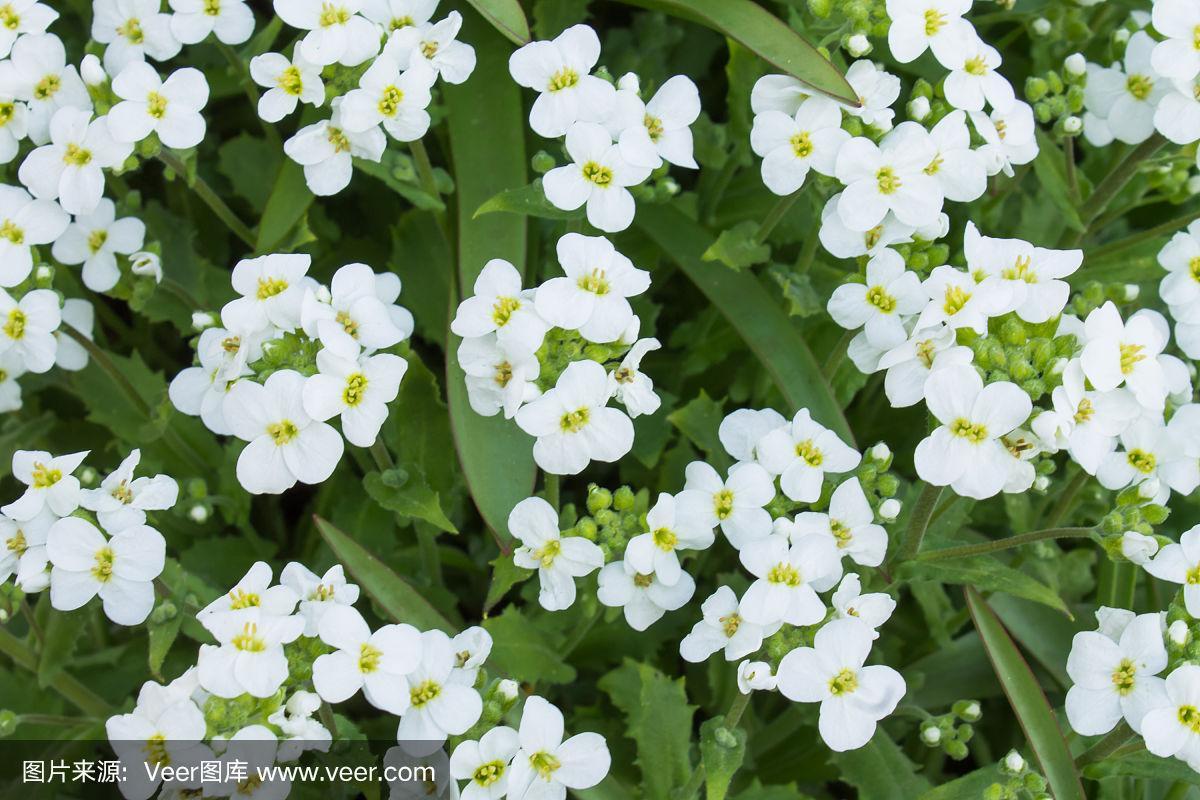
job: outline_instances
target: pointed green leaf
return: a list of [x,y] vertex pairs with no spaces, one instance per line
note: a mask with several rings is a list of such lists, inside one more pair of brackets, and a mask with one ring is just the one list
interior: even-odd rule
[[272,251],[303,218],[315,198],[306,183],[302,167],[289,158],[283,160],[263,212],[257,232],[256,252],[263,253]]
[[[518,0],[468,0],[473,7],[497,30],[511,41],[519,46],[528,43],[530,39],[529,25],[523,10]],[[482,73],[486,76],[491,73]]]
[[1069,616],[1069,611],[1061,597],[1049,587],[1023,572],[1008,566],[991,556],[976,556],[942,561],[910,561],[903,564],[897,572],[896,578],[903,581],[933,581],[943,583],[976,587],[990,591],[996,591],[1033,601],[1048,606]]
[[1062,731],[1042,689],[1029,666],[995,613],[974,588],[968,587],[964,590],[969,609],[993,667],[1023,730],[1041,771],[1048,781],[1051,793],[1058,800],[1086,800],[1082,784]]
[[67,612],[54,610],[49,616],[45,627],[37,671],[38,685],[43,688],[50,685],[71,658],[89,618],[89,609],[81,608],[76,610]]
[[747,734],[742,728],[727,729],[724,725],[724,715],[707,720],[700,727],[700,746],[701,760],[705,770],[706,800],[723,800],[727,794],[733,776],[741,766],[745,755]]
[[878,729],[872,739],[864,747],[835,754],[832,758],[842,772],[844,779],[859,790],[858,797],[862,800],[909,800],[930,787],[928,781],[916,773],[915,766],[891,738],[882,729]]
[[544,219],[561,220],[582,219],[585,211],[581,208],[571,211],[556,208],[546,197],[541,178],[523,186],[504,190],[491,197],[474,211],[472,219],[498,212],[503,212]]

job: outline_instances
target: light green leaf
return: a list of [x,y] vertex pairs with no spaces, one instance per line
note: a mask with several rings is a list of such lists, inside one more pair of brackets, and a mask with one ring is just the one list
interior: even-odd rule
[[786,24],[750,0],[623,0],[629,4],[660,11],[697,22],[713,29],[738,42],[783,72],[793,76],[817,92],[857,107],[859,103],[856,93],[833,64]]
[[986,789],[995,782],[1007,780],[1000,769],[998,764],[991,764],[936,787],[920,795],[918,800],[981,800]]
[[456,632],[456,626],[436,609],[410,584],[344,532],[322,518],[315,516],[314,521],[320,534],[338,559],[365,593],[395,622],[411,624],[423,630],[438,629],[452,634]]
[[53,611],[49,614],[43,635],[44,639],[41,648],[37,669],[38,686],[43,688],[50,685],[68,663],[87,624],[90,612],[86,607],[71,611]]
[[500,602],[510,589],[533,576],[534,571],[516,566],[511,555],[502,554],[489,563],[493,568],[493,574],[484,605],[485,615]]
[[493,648],[488,660],[489,665],[508,677],[521,682],[552,684],[571,683],[576,677],[576,670],[562,660],[559,641],[549,635],[537,625],[536,621],[526,618],[519,608],[510,605],[500,615],[484,620],[483,626],[492,636]]
[[533,5],[534,29],[539,39],[552,39],[568,27],[585,21],[590,0],[534,0]]
[[702,255],[702,259],[709,262],[716,261],[736,270],[743,270],[753,265],[766,262],[771,256],[770,246],[756,239],[759,223],[752,220],[746,220],[720,233],[716,241],[712,243]]
[[1058,800],[1086,800],[1075,763],[1054,713],[1029,666],[994,612],[974,588],[966,587],[965,593],[968,606],[998,678],[1021,725],[1041,771],[1048,781],[1051,793]]
[[444,531],[451,533],[458,533],[457,529],[444,513],[438,493],[430,487],[422,474],[402,469],[390,469],[387,473],[371,472],[364,477],[363,485],[368,495],[382,507],[406,517],[411,517],[424,520]]
[[722,800],[726,796],[733,777],[741,766],[745,755],[747,733],[739,727],[732,730],[724,728],[724,716],[719,716],[706,721],[700,725],[700,745],[701,761],[705,769],[706,800]]
[[582,219],[584,215],[583,207],[570,211],[557,208],[547,199],[543,187],[542,180],[538,178],[528,185],[502,191],[491,197],[474,211],[473,219],[497,212],[505,212],[542,219],[563,220]]
[[882,729],[878,729],[872,739],[862,748],[834,754],[833,760],[842,772],[843,779],[857,788],[859,800],[909,800],[929,788],[928,780],[916,774],[915,767],[890,737]]
[[896,578],[903,581],[932,581],[951,584],[977,587],[984,590],[1001,592],[1043,604],[1069,615],[1069,611],[1063,600],[1052,589],[1021,571],[1008,566],[990,556],[977,556],[973,557],[941,561],[912,561],[904,563],[897,571]]
[[798,329],[753,275],[704,262],[701,257],[711,244],[712,238],[701,226],[674,207],[665,205],[646,205],[638,210],[637,224],[680,268],[729,321],[762,363],[792,409],[809,408],[816,420],[831,428],[853,446],[853,436],[828,384]]
[[161,679],[161,668],[170,649],[179,634],[184,618],[184,614],[180,612],[166,620],[149,626],[148,637],[148,665],[152,674]]
[[304,217],[314,198],[306,183],[302,167],[289,158],[282,161],[260,221],[257,233],[256,252],[264,253],[273,251],[279,243],[285,240],[290,232]]
[[[530,41],[530,33],[528,23],[523,10],[518,0],[467,0],[497,30],[518,46],[526,44]],[[484,72],[484,77],[493,74]]]
[[1036,132],[1039,151],[1033,164],[1040,190],[1048,197],[1060,213],[1060,220],[1072,229],[1081,232],[1086,229],[1079,216],[1076,202],[1070,196],[1065,169],[1065,159],[1062,148],[1046,133],[1039,128]]
[[719,427],[724,417],[723,403],[712,400],[702,388],[699,395],[684,406],[670,413],[667,418],[681,433],[707,456],[710,463],[722,471],[731,462],[718,437]]
[[1117,758],[1110,757],[1084,767],[1084,776],[1093,780],[1122,776],[1168,781],[1179,781],[1200,786],[1200,774],[1183,762],[1176,759],[1158,757],[1144,750]]

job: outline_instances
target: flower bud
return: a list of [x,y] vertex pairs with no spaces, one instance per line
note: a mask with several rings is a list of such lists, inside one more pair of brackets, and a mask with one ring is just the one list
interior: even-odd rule
[[1171,642],[1177,646],[1182,647],[1186,645],[1190,637],[1190,631],[1186,622],[1182,620],[1176,620],[1170,624],[1167,629],[1167,635]]
[[80,472],[79,477],[80,483],[85,486],[89,486],[95,483],[98,476],[96,471],[93,467],[85,466]]
[[883,501],[880,505],[878,511],[880,518],[886,521],[894,521],[900,513],[902,506],[901,502],[894,498],[890,498]]
[[1009,751],[1005,756],[1002,762],[1002,766],[1005,771],[1012,773],[1018,773],[1023,772],[1026,766],[1025,760],[1015,749]]
[[613,507],[618,511],[624,512],[632,509],[635,501],[635,494],[629,486],[620,486],[613,496]]
[[845,46],[850,55],[856,58],[864,56],[870,53],[872,49],[872,45],[866,36],[860,33],[850,36],[846,41]]
[[930,113],[930,103],[928,99],[922,96],[915,96],[907,103],[907,114],[910,119],[920,122],[927,118]]
[[891,458],[892,452],[889,446],[884,442],[879,442],[870,448],[868,452],[869,457],[880,462],[886,462]]
[[1132,563],[1144,566],[1157,552],[1159,548],[1157,540],[1152,537],[1141,534],[1134,531],[1126,531],[1121,538],[1121,554]]
[[515,702],[519,694],[519,687],[515,680],[508,679],[503,679],[496,685],[496,693],[499,698],[506,702],[510,703]]
[[952,707],[953,712],[961,719],[967,722],[976,722],[981,719],[982,715],[981,707],[978,701],[974,700],[962,700],[955,703]]
[[192,313],[192,326],[197,332],[202,331],[216,324],[216,319],[212,313],[204,311],[198,311]]
[[1038,17],[1032,24],[1032,30],[1035,35],[1040,36],[1044,36],[1050,33],[1052,26],[1050,21],[1043,17]]
[[1078,134],[1082,131],[1083,125],[1082,119],[1074,114],[1065,118],[1062,123],[1063,132],[1073,136]]
[[195,504],[189,509],[188,514],[189,518],[196,524],[202,524],[206,522],[209,516],[209,512],[206,506],[202,504]]
[[618,90],[629,91],[635,94],[640,94],[640,81],[638,76],[632,72],[628,72],[619,78],[616,84]]
[[769,664],[762,661],[746,661],[739,663],[737,674],[738,689],[744,694],[749,694],[753,691],[772,690],[776,688],[777,679],[773,675]]
[[1149,500],[1155,497],[1159,494],[1161,486],[1158,478],[1151,478],[1138,485],[1138,496],[1143,499]]
[[1121,28],[1114,32],[1113,37],[1115,43],[1122,44],[1127,43],[1131,35],[1129,30]]
[[1033,489],[1040,492],[1044,492],[1049,487],[1050,481],[1048,477],[1044,475],[1038,475],[1035,479],[1032,485]]
[[332,303],[332,296],[329,288],[322,284],[314,293],[317,300],[323,303]]
[[148,251],[137,251],[130,256],[131,270],[135,275],[152,277],[156,283],[161,283],[163,275],[160,257],[155,253]]
[[935,725],[930,725],[921,729],[920,734],[921,741],[925,744],[932,747],[938,745],[942,738],[942,733],[939,727]]
[[1124,293],[1123,296],[1126,302],[1131,302],[1137,299],[1140,294],[1140,287],[1136,284],[1126,284],[1123,288]]
[[108,76],[105,71],[98,57],[93,54],[86,54],[80,62],[79,72],[82,79],[87,86],[92,87],[96,87],[103,84],[108,80]]
[[1085,57],[1080,53],[1076,52],[1067,57],[1063,63],[1063,69],[1069,76],[1076,77],[1083,76],[1086,72],[1087,63]]

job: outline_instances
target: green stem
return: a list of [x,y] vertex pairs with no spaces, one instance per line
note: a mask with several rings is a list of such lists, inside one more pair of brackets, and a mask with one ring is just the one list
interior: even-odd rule
[[1080,190],[1078,182],[1077,171],[1075,156],[1074,137],[1070,136],[1065,138],[1064,147],[1064,161],[1068,190],[1070,199],[1077,205],[1080,200]]
[[544,490],[547,502],[557,511],[559,510],[560,500],[560,475],[544,472]]
[[1138,233],[1107,244],[1088,252],[1088,258],[1093,261],[1097,261],[1163,235],[1178,231],[1200,218],[1200,208]]
[[917,555],[920,549],[938,500],[944,488],[926,483],[916,502],[898,554],[898,560],[904,561],[911,559]]
[[[110,713],[111,709],[107,701],[97,695],[75,678],[64,671],[61,671],[51,679],[49,686],[87,715],[99,718],[106,718]],[[4,628],[0,627],[0,653],[4,653],[17,665],[36,674],[38,667],[37,656],[17,638]]]
[[755,244],[763,244],[777,225],[787,214],[800,196],[800,191],[781,197],[761,223],[754,237]]
[[81,725],[90,725],[102,721],[98,718],[43,714],[19,714],[18,725],[33,725],[63,727],[73,727]]
[[1065,231],[1060,242],[1060,247],[1066,246],[1071,247],[1077,246],[1082,240],[1087,228],[1102,214],[1109,204],[1129,183],[1136,175],[1143,162],[1159,151],[1166,143],[1166,139],[1157,133],[1133,149],[1113,167],[1109,173],[1096,187],[1080,210],[1080,217],[1084,224],[1085,232]]
[[835,345],[822,367],[822,375],[828,381],[832,380],[845,359],[849,345],[856,332],[852,330],[848,330],[842,336]]
[[258,116],[258,107],[259,99],[258,88],[250,76],[247,65],[243,63],[241,56],[229,45],[218,40],[214,40],[218,48],[231,67],[238,82],[249,102],[257,119],[273,149],[278,149],[282,146],[279,134],[273,125],[269,124]]
[[375,441],[371,446],[369,450],[376,464],[381,472],[386,471],[395,467],[395,463],[390,453],[381,437],[377,437]]
[[578,646],[590,631],[603,614],[605,608],[597,602],[595,610],[588,618],[577,625],[571,637],[562,647],[559,656],[560,660],[565,660]]
[[[748,706],[753,692],[744,694],[739,691],[732,702],[729,709],[724,716],[723,727],[727,730],[731,731],[737,728],[741,718]],[[706,773],[705,765],[701,762],[695,768],[688,782],[674,800],[689,800],[696,795],[704,781]]]
[[1135,734],[1127,722],[1122,721],[1119,725],[1103,738],[1077,757],[1075,761],[1077,767],[1082,767],[1088,764],[1099,762],[1109,757],[1127,743]]
[[1045,522],[1046,528],[1057,528],[1073,508],[1078,495],[1091,476],[1086,472],[1081,470],[1066,487],[1056,503],[1047,516]]
[[1094,528],[1069,527],[1067,528],[1054,528],[1029,532],[1006,538],[972,545],[965,545],[928,551],[916,557],[918,561],[934,561],[968,557],[992,553],[1043,540],[1067,538],[1083,538],[1092,535]]
[[700,219],[705,222],[710,222],[727,188],[739,167],[736,155],[730,154],[726,163],[718,174],[710,193],[702,201],[702,208]]
[[179,158],[169,151],[164,149],[157,154],[156,158],[180,177],[184,182],[236,236],[252,249],[256,247],[256,237],[252,230],[244,223],[239,218],[199,175],[189,177],[187,167]]
[[[441,200],[441,194],[438,188],[434,169],[423,140],[417,139],[409,144],[410,149],[422,188],[430,195]],[[454,238],[445,209],[433,212],[448,247],[453,255],[454,249]]]

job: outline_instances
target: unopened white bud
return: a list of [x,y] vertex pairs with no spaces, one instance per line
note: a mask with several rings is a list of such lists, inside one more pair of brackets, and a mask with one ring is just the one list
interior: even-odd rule
[[152,277],[156,283],[161,283],[163,275],[160,257],[155,253],[148,251],[137,251],[130,256],[131,270],[135,275]]
[[1065,72],[1072,76],[1077,77],[1084,75],[1086,71],[1087,62],[1084,56],[1077,52],[1070,55],[1064,60],[1063,65]]
[[921,730],[920,736],[925,745],[934,746],[940,742],[942,735],[940,728],[932,725]]
[[1140,294],[1140,287],[1136,284],[1125,284],[1124,289],[1124,299],[1128,302],[1130,302],[1137,299]]
[[81,484],[88,486],[96,482],[98,476],[96,471],[93,467],[87,466],[80,471],[79,478]]
[[922,121],[928,117],[930,113],[930,104],[928,99],[923,96],[918,96],[911,99],[907,105],[907,114],[910,119],[916,121]]
[[503,679],[496,685],[496,694],[507,702],[512,702],[517,699],[519,692],[519,687],[515,680],[508,679]]
[[1200,194],[1200,175],[1194,175],[1189,178],[1186,185],[1190,195]]
[[93,54],[86,54],[81,61],[79,70],[80,76],[86,85],[93,87],[99,86],[105,83],[109,79],[98,57]]
[[1063,131],[1069,135],[1075,135],[1081,132],[1083,128],[1083,123],[1082,118],[1072,115],[1065,118],[1062,123]]
[[206,522],[209,516],[209,512],[206,506],[202,504],[195,504],[188,510],[188,515],[191,520],[197,524],[202,524]]
[[54,275],[54,271],[52,267],[48,265],[39,265],[35,274],[35,280],[39,283],[45,283],[51,281]]
[[1151,478],[1138,485],[1138,496],[1142,499],[1148,500],[1152,499],[1158,495],[1161,488],[1161,484],[1157,478]]
[[1054,376],[1061,375],[1065,370],[1070,361],[1066,358],[1059,358],[1051,364],[1049,375]]
[[193,328],[197,331],[202,331],[216,324],[216,319],[211,312],[203,311],[193,312],[191,320]]
[[1006,770],[1013,773],[1018,773],[1024,771],[1026,763],[1024,758],[1015,750],[1010,750],[1003,760],[1003,765]]
[[632,72],[628,72],[619,78],[616,85],[618,90],[626,91],[630,91],[635,94],[640,94],[640,81],[638,76]]
[[1035,479],[1032,486],[1037,491],[1044,491],[1049,487],[1050,481],[1048,477],[1043,475],[1039,475]]
[[883,442],[879,442],[870,448],[868,452],[869,457],[877,461],[885,461],[889,459],[892,453],[889,446]]
[[314,293],[317,300],[323,303],[331,303],[332,299],[331,293],[328,287],[321,285]]
[[1190,632],[1187,623],[1182,620],[1176,620],[1167,628],[1167,635],[1171,642],[1177,646],[1181,647],[1187,644],[1190,637]]
[[737,681],[739,689],[743,694],[749,694],[753,691],[770,691],[776,689],[777,679],[772,674],[770,665],[763,661],[747,661],[739,663],[737,674]]
[[845,46],[850,55],[857,58],[869,54],[873,48],[868,38],[861,33],[850,36],[846,41]]
[[1158,541],[1154,537],[1141,534],[1135,531],[1128,531],[1123,534],[1120,542],[1122,555],[1132,563],[1140,565],[1146,565],[1158,551],[1159,547]]
[[672,177],[668,177],[660,183],[666,190],[669,195],[674,196],[678,194],[680,190],[680,185]]
[[1114,41],[1121,44],[1126,43],[1129,39],[1131,34],[1129,30],[1121,28],[1114,32]]
[[902,505],[900,501],[894,498],[890,498],[883,501],[880,505],[878,511],[880,518],[886,521],[892,521],[896,519],[901,511]]
[[881,134],[885,134],[891,131],[894,126],[892,119],[882,119],[877,121],[870,126]]
[[1035,35],[1044,36],[1050,33],[1052,26],[1049,20],[1043,17],[1038,17],[1032,24],[1032,30]]

